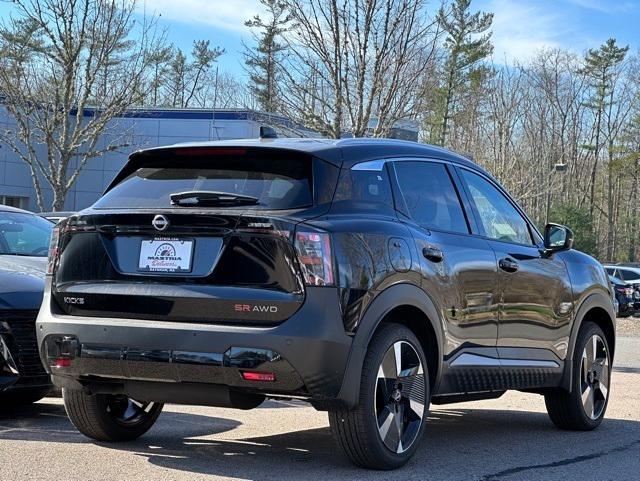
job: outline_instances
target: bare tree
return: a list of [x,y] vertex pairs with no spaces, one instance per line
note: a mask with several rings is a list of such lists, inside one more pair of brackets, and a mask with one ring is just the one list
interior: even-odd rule
[[14,0],[15,14],[0,27],[0,89],[5,107],[16,124],[0,134],[2,140],[29,166],[36,193],[38,208],[44,209],[43,183],[53,190],[52,209],[63,209],[66,196],[89,160],[122,147],[126,142],[121,128],[106,144],[99,142],[110,129],[111,121],[142,100],[141,87],[151,62],[149,53],[162,44],[162,36],[157,33],[153,19],[134,20],[135,2],[128,0]]
[[327,136],[337,138],[347,132],[357,137],[366,135],[385,136],[397,121],[413,117],[417,91],[422,77],[434,62],[438,34],[437,23],[428,19],[424,0],[304,0],[300,1],[286,0],[294,25],[286,36],[288,52],[281,96],[284,113]]

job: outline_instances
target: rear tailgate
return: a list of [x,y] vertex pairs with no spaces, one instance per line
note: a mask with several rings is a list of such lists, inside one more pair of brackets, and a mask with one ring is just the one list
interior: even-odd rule
[[[289,318],[304,303],[304,285],[293,244],[293,235],[297,223],[315,216],[327,209],[333,192],[321,194],[318,179],[333,181],[332,167],[317,159],[275,155],[272,150],[265,158],[257,154],[237,156],[181,156],[178,169],[168,156],[151,159],[111,188],[91,209],[62,225],[58,260],[52,286],[54,301],[61,314],[192,322],[258,325],[275,325]],[[259,205],[249,207],[179,206],[171,204],[170,193],[197,189],[211,191],[224,190],[261,199]]]

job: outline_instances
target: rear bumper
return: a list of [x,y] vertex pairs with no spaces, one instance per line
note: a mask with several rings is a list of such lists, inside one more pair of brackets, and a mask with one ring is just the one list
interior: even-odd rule
[[[45,293],[43,305],[37,320],[38,343],[45,367],[57,385],[72,387],[84,386],[94,390],[137,392],[143,384],[149,394],[163,399],[145,399],[151,401],[170,401],[191,404],[209,404],[203,396],[194,394],[191,399],[184,397],[184,392],[203,392],[199,387],[219,386],[264,395],[274,394],[297,395],[320,401],[335,399],[340,391],[351,345],[352,338],[345,333],[339,309],[338,292],[333,288],[308,288],[304,305],[288,320],[277,326],[268,328],[213,325],[194,323],[68,316],[51,314],[49,292]],[[275,374],[275,381],[246,381],[241,374],[247,371]],[[56,366],[56,358],[69,359]]]

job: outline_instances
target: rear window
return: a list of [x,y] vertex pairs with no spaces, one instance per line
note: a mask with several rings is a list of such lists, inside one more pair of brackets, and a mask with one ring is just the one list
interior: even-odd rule
[[[93,207],[100,209],[173,207],[180,208],[171,204],[171,194],[195,191],[210,191],[258,198],[258,204],[250,207],[257,209],[277,210],[302,208],[313,205],[313,167],[314,159],[304,157],[287,155],[280,156],[270,153],[262,155],[224,156],[198,153],[192,157],[186,156],[178,156],[172,159],[165,156],[156,162],[150,161],[127,177],[104,195]],[[247,209],[246,205],[240,205],[232,208]]]

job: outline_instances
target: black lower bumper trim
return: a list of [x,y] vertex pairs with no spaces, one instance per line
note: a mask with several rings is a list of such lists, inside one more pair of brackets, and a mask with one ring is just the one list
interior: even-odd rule
[[[174,383],[199,383],[216,384],[255,389],[261,389],[281,391],[303,391],[303,381],[293,367],[279,354],[273,350],[245,347],[231,347],[224,353],[209,353],[165,350],[150,350],[127,346],[114,346],[91,344],[80,344],[74,336],[53,336],[45,338],[45,355],[52,375],[70,377],[78,379],[93,377],[145,381],[160,381]],[[273,373],[275,377],[275,381],[248,381],[241,376],[244,370]],[[66,363],[57,363],[61,359],[65,359]]]

